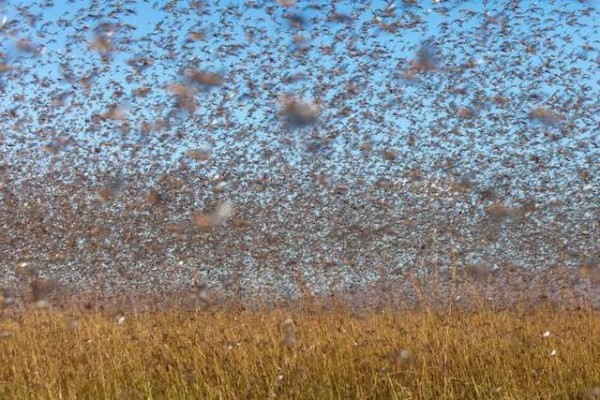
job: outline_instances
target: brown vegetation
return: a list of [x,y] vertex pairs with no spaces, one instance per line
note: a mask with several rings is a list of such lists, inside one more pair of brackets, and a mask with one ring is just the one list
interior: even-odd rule
[[382,399],[482,399],[549,399],[596,398],[600,381],[600,314],[589,309],[566,311],[549,305],[532,308],[522,305],[511,310],[495,311],[487,307],[471,311],[443,309],[427,312],[422,310],[399,312],[388,310],[356,312],[330,304],[326,306],[308,305],[266,310],[147,311],[142,313],[110,311],[62,310],[31,310],[5,316],[0,323],[0,382],[0,396],[6,398],[127,398],[215,398]]

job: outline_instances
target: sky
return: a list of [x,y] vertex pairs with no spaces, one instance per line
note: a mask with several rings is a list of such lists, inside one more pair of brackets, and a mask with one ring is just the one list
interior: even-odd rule
[[[574,187],[568,183],[583,169],[591,173],[593,190],[598,190],[600,67],[600,15],[597,1],[389,1],[357,2],[283,1],[91,1],[6,1],[0,2],[0,52],[2,105],[0,153],[6,163],[24,166],[23,176],[57,171],[66,177],[102,170],[121,176],[136,171],[170,170],[185,164],[209,176],[225,171],[242,176],[255,176],[286,165],[297,173],[323,171],[334,178],[376,180],[419,167],[429,174],[488,181],[520,196],[533,188],[551,188],[557,196],[561,187],[579,191],[590,181]],[[318,118],[305,126],[292,123],[282,111],[281,94],[318,107]],[[217,85],[200,83],[186,77],[186,71],[206,72],[218,78]],[[211,158],[207,163],[189,159],[189,150],[211,148]],[[191,98],[174,95],[178,84],[193,91]],[[393,163],[380,155],[389,149]]]
[[[147,283],[145,245],[164,242],[166,255],[154,258],[157,268],[173,261],[190,260],[188,272],[202,272],[207,283],[230,270],[213,267],[217,253],[231,265],[247,266],[247,279],[266,285],[273,276],[262,274],[255,239],[268,240],[267,252],[281,255],[274,263],[300,260],[288,273],[313,265],[326,256],[345,268],[348,252],[360,266],[350,276],[354,279],[376,279],[376,265],[425,265],[423,242],[432,237],[438,252],[446,256],[456,250],[467,263],[483,260],[533,267],[565,263],[565,253],[574,249],[586,256],[595,254],[600,191],[600,8],[598,0],[512,1],[314,1],[294,0],[234,1],[0,1],[0,189],[0,209],[21,193],[30,199],[23,209],[50,208],[59,228],[63,220],[57,203],[75,205],[80,194],[92,205],[80,217],[92,223],[107,210],[132,210],[116,228],[135,230],[133,237],[105,236],[98,239],[133,251],[100,254],[107,264],[133,266]],[[196,242],[163,233],[201,216],[224,208],[253,222],[252,232],[239,231],[244,251],[235,248],[239,243],[227,234]],[[76,253],[67,268],[60,260],[53,265],[75,281],[85,282],[87,271],[100,268],[96,250],[86,251],[85,231],[71,231]],[[169,217],[159,214],[140,230],[137,223],[144,196],[153,190],[165,195]],[[533,204],[536,212],[525,221],[515,218],[508,230],[498,230],[487,207],[498,205],[507,216]],[[395,233],[372,240],[366,252],[357,225],[392,228]],[[7,233],[23,228],[20,246],[9,252],[32,252],[26,224],[14,224]],[[133,195],[128,201],[102,201],[103,191]],[[164,172],[187,185],[181,192],[161,180]],[[269,239],[270,229],[293,242],[283,248]],[[60,248],[69,243],[51,232],[45,245]],[[39,197],[59,199],[43,206]],[[68,199],[58,187],[74,191]],[[312,267],[305,274],[318,275]]]

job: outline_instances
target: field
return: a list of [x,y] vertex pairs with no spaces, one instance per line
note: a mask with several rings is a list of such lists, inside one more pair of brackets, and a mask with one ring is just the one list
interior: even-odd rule
[[480,399],[589,399],[600,398],[600,313],[590,307],[561,308],[554,304],[519,304],[505,310],[482,305],[471,309],[447,307],[400,310],[373,309],[352,311],[341,304],[314,301],[290,306],[267,309],[221,308],[152,310],[120,312],[115,308],[108,309],[67,306],[43,309],[31,307],[17,311],[5,311],[0,326],[0,398],[96,399],[177,398],[228,399],[262,398],[341,399]]

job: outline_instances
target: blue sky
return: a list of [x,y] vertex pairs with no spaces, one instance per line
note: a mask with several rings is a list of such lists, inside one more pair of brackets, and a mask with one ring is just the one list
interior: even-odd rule
[[[598,148],[600,67],[598,1],[517,2],[505,1],[421,1],[414,7],[402,1],[344,2],[297,1],[293,8],[274,1],[239,2],[65,1],[31,2],[4,1],[0,6],[2,62],[9,69],[0,75],[3,93],[2,108],[16,113],[1,119],[3,157],[12,164],[26,161],[33,171],[57,170],[71,176],[74,170],[91,172],[96,168],[122,171],[177,168],[182,162],[208,175],[229,169],[244,175],[260,174],[275,164],[264,157],[265,151],[276,151],[281,162],[298,171],[321,170],[332,176],[373,179],[389,177],[415,167],[437,174],[467,175],[520,189],[567,182],[580,168],[589,169],[596,180]],[[168,84],[194,85],[183,76],[186,68],[218,74],[222,83],[214,88],[196,87],[194,112],[174,110]],[[314,126],[289,128],[280,114],[279,96],[284,93],[319,104],[321,113]],[[435,71],[409,74],[420,49],[433,52]],[[204,146],[213,146],[211,162],[198,163],[185,157],[186,151]],[[536,106],[561,115],[560,123],[548,124],[529,117]],[[124,120],[95,118],[113,108],[124,111]],[[398,154],[393,164],[382,159],[381,153],[388,148]],[[55,153],[43,151],[43,146],[71,143]],[[135,89],[150,87],[147,97],[135,96]],[[364,157],[364,143],[371,144],[372,154]],[[506,99],[506,105],[490,100],[494,95]],[[102,43],[109,43],[113,50],[103,53]],[[544,168],[536,169],[534,158],[541,159]],[[406,145],[412,136],[417,145]],[[191,35],[204,36],[190,41]]]

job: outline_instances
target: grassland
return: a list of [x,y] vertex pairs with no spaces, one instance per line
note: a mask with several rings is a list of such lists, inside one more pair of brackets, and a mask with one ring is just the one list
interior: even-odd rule
[[56,309],[30,309],[4,313],[0,325],[0,398],[98,399],[175,398],[228,399],[272,398],[323,399],[547,399],[600,398],[600,313],[590,308],[560,309],[554,305],[519,306],[497,311],[484,306],[476,309],[444,309],[351,311],[343,306],[309,304],[268,310],[212,309],[188,311],[174,309],[127,313],[70,308]]

